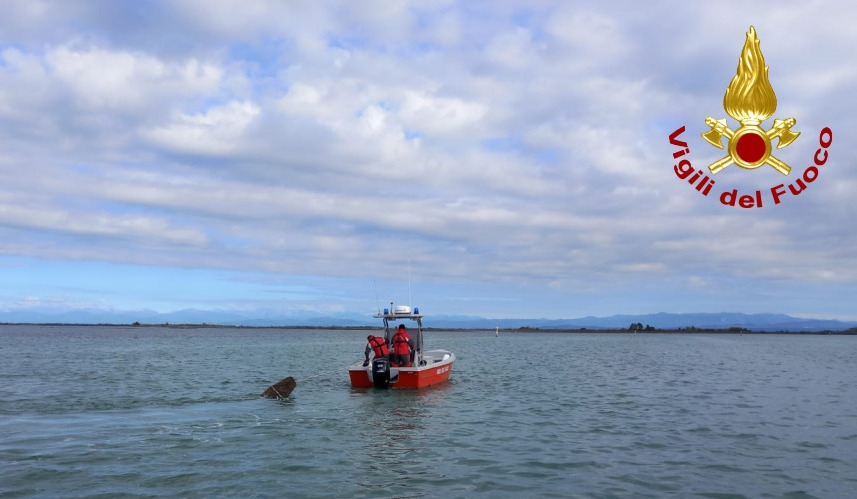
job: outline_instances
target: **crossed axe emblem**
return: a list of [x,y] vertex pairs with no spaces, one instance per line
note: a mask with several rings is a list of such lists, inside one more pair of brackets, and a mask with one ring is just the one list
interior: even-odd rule
[[710,171],[713,175],[733,163],[743,168],[751,169],[756,168],[766,163],[784,175],[789,175],[791,167],[771,154],[772,150],[771,145],[774,138],[778,138],[777,149],[785,147],[791,143],[799,136],[801,132],[793,132],[789,129],[797,123],[793,117],[783,120],[775,119],[771,128],[766,131],[753,122],[744,122],[737,130],[733,130],[727,126],[726,118],[716,120],[710,116],[705,119],[705,124],[711,127],[710,131],[701,134],[704,139],[712,145],[723,150],[722,138],[726,137],[728,141],[728,155],[708,166]]

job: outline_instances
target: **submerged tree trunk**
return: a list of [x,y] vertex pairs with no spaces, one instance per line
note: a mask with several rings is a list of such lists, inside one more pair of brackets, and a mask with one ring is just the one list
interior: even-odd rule
[[271,399],[287,398],[296,386],[296,382],[293,377],[287,377],[266,389],[260,396]]

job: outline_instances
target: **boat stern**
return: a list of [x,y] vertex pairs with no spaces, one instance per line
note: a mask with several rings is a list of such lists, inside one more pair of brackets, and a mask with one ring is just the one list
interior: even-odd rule
[[352,387],[367,388],[373,387],[374,385],[370,376],[371,364],[364,367],[361,361],[349,367],[349,374]]

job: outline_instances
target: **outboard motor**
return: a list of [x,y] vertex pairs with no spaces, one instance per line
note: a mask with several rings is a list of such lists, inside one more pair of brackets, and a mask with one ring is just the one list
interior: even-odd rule
[[374,358],[372,362],[372,377],[375,388],[389,388],[390,372],[390,368],[389,359],[385,357]]

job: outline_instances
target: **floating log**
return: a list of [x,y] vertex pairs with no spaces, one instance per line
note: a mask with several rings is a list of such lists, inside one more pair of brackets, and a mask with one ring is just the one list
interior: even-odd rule
[[260,396],[265,398],[274,399],[281,399],[289,396],[296,386],[296,382],[292,376],[285,378],[273,385],[267,388]]

